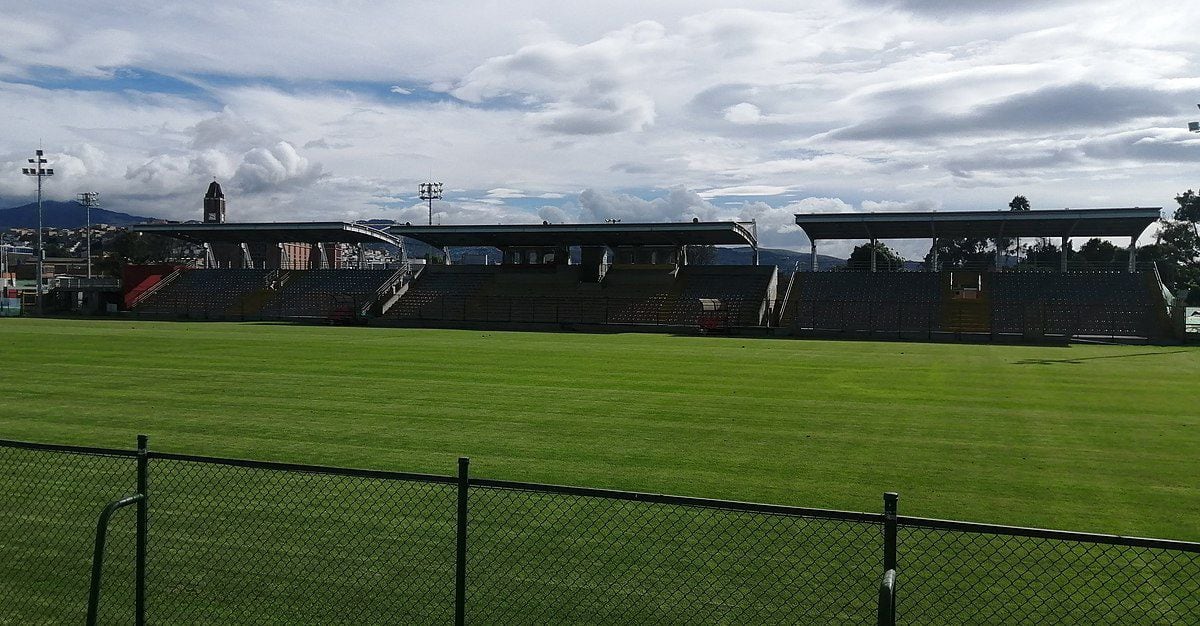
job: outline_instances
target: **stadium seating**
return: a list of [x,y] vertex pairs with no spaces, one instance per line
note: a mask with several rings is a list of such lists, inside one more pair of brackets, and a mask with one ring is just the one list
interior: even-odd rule
[[191,269],[183,271],[173,280],[138,304],[133,310],[141,314],[198,319],[221,319],[242,317],[244,311],[241,303],[253,294],[265,291],[279,270],[245,269]]
[[1161,334],[1149,275],[1120,272],[1036,272],[1014,271],[980,273],[983,282],[976,298],[958,300],[949,283],[949,273],[828,271],[795,273],[780,318],[780,325],[788,328],[825,331],[919,332],[971,332],[993,334],[1154,337]]
[[262,306],[261,315],[270,318],[316,318],[325,319],[356,315],[375,301],[382,289],[399,278],[400,270],[378,270],[334,269],[330,270],[303,270],[283,272],[280,277],[278,288]]
[[1087,272],[1001,272],[988,275],[992,305],[992,332],[1044,335],[1084,336],[1088,335],[1152,337],[1158,334],[1154,293],[1150,286],[1153,278],[1145,273],[1091,271]]
[[677,270],[674,266],[614,265],[598,284],[580,281],[579,266],[431,266],[427,267],[386,316],[393,319],[424,319],[450,321],[489,321],[494,322],[671,325],[697,325],[701,313],[700,298],[722,299],[730,325],[762,325],[776,279],[775,266],[686,266]]
[[248,269],[192,269],[181,271],[178,276],[134,306],[134,312],[149,315],[198,319],[284,319],[307,318],[326,319],[356,317],[379,297],[382,290],[399,279],[402,272],[398,270],[305,270],[291,271]]
[[851,331],[929,331],[940,317],[941,297],[940,274],[921,272],[887,272],[833,271],[829,272],[798,272],[794,274],[781,317],[781,325],[799,329]]

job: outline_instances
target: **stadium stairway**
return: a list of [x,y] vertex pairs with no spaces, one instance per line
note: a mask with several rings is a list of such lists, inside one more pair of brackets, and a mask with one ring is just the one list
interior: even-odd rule
[[[943,332],[988,334],[992,332],[991,316],[991,308],[989,296],[992,282],[988,275],[978,272],[961,272],[956,271],[943,274],[941,297],[943,303],[940,327]],[[983,287],[977,290],[957,289],[951,280],[962,283],[964,278],[967,283],[973,282]]]

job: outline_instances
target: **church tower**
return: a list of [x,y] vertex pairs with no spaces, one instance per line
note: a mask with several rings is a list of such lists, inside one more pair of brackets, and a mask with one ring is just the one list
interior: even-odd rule
[[203,223],[224,223],[226,216],[226,203],[223,192],[219,184],[214,180],[210,185],[204,198],[203,205]]

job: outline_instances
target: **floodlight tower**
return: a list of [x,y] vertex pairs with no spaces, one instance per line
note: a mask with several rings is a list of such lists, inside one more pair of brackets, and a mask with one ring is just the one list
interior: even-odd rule
[[86,219],[87,223],[86,236],[87,272],[87,276],[90,280],[93,276],[92,271],[92,225],[90,216],[91,208],[99,206],[99,192],[83,192],[78,195],[77,202],[86,208]]
[[[1194,121],[1188,123],[1188,128],[1190,132],[1200,133],[1200,122]],[[1200,104],[1197,104],[1197,107],[1200,108]]]
[[425,182],[419,184],[419,194],[420,199],[428,201],[429,209],[429,225],[432,225],[432,203],[434,199],[442,199],[443,183],[439,182]]
[[36,149],[34,158],[28,159],[28,163],[34,166],[21,169],[23,174],[37,179],[38,228],[37,236],[36,265],[37,278],[36,283],[36,311],[39,316],[42,314],[44,249],[43,244],[43,221],[42,198],[43,179],[54,176],[54,169],[42,167],[48,162],[44,157],[43,149]]

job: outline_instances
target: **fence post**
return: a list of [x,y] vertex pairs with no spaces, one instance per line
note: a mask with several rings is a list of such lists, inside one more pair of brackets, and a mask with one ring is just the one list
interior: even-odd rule
[[456,552],[455,613],[455,625],[461,626],[465,624],[467,528],[469,475],[469,457],[459,457],[458,462],[457,542]]
[[886,492],[883,497],[884,501],[884,570],[895,569],[897,565],[897,526],[898,494],[894,492]]
[[136,518],[135,579],[135,626],[144,626],[146,622],[146,607],[145,584],[148,526],[148,436],[140,433],[137,437],[137,492],[144,497],[137,503]]

